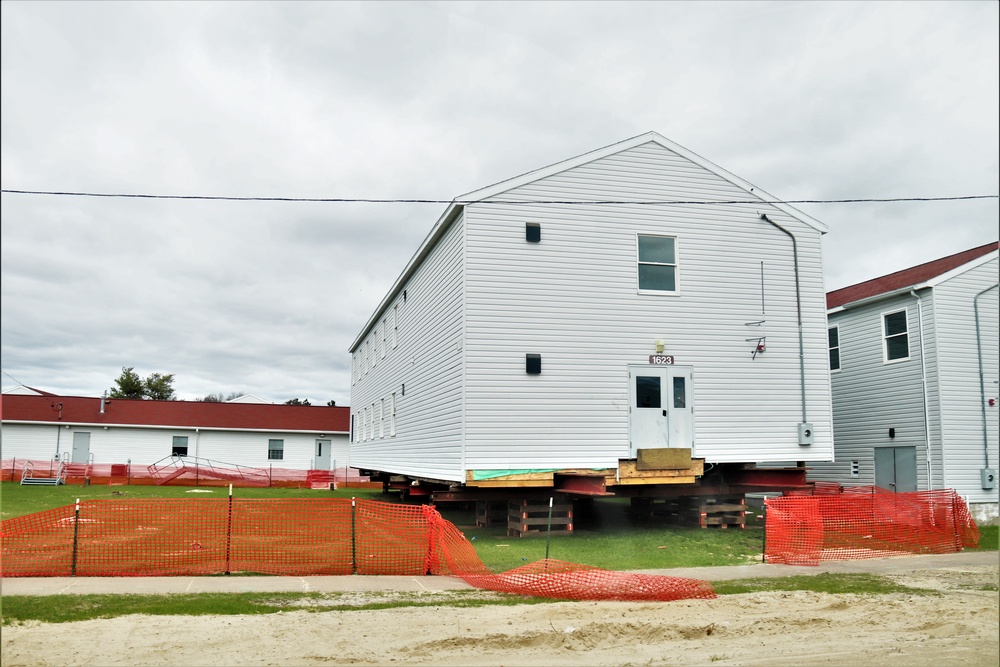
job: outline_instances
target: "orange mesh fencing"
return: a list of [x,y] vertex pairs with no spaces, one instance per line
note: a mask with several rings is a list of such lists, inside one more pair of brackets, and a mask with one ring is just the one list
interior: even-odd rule
[[716,597],[709,582],[674,577],[615,572],[556,560],[546,559],[497,575],[485,566],[466,537],[431,506],[415,506],[354,499],[182,499],[94,500],[2,521],[0,525],[0,576],[160,576],[205,575],[240,572],[293,576],[320,575],[447,575],[460,577],[475,587],[516,594],[567,599],[657,601]]
[[501,574],[494,574],[482,563],[471,544],[455,526],[435,512],[429,518],[434,539],[430,562],[432,570],[439,574],[453,574],[460,577],[474,587],[508,593],[563,599],[586,600],[665,601],[687,599],[714,599],[716,595],[710,583],[705,581],[676,577],[612,571],[553,559],[543,559]]
[[956,553],[967,547],[978,547],[979,531],[963,499],[952,489],[898,493],[872,486],[836,488],[825,486],[814,495],[798,494],[769,498],[765,502],[765,562],[795,565],[816,565],[822,561],[876,558],[915,554]]

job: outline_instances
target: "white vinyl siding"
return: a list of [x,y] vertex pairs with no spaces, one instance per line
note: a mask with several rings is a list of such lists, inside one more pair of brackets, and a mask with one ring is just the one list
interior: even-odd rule
[[[914,363],[885,363],[885,350],[883,316],[887,313],[906,312],[911,354],[918,355],[920,349],[918,311],[914,297],[906,294],[888,300],[831,314],[830,323],[838,328],[841,357],[851,361],[831,375],[836,453],[836,464],[815,463],[809,475],[810,479],[861,485],[874,483],[874,448],[915,446],[917,455],[918,489],[928,489],[928,483],[923,392],[920,359],[914,356]],[[929,298],[923,301],[925,347],[933,345],[932,308]],[[851,464],[858,460],[858,478],[851,477]]]
[[[368,405],[374,422],[375,404],[396,395],[390,426],[391,438],[379,438],[371,424],[371,438],[352,447],[352,466],[444,480],[464,481],[462,462],[462,393],[464,222],[460,217],[450,227],[421,265],[409,279],[391,307],[393,350],[382,363],[352,388],[351,404]],[[367,337],[377,336],[374,326]]]
[[[696,414],[695,454],[713,462],[776,461],[832,458],[832,443],[827,338],[819,232],[764,205],[677,206],[521,204],[486,204],[467,207],[466,466],[470,469],[609,467],[628,455],[628,363],[644,363],[660,339],[679,364],[694,365],[692,391]],[[710,199],[731,200],[747,194],[702,168],[657,145],[647,144],[504,193],[499,199]],[[636,234],[662,235],[666,230],[683,250],[684,294],[667,301],[636,292]],[[761,210],[798,236],[803,304],[808,415],[815,428],[816,442],[806,453],[798,444],[797,429],[801,416],[794,271],[790,238],[759,218]],[[753,359],[747,323],[761,320],[761,261],[765,263],[767,352]],[[544,243],[525,244],[523,231],[525,218],[542,224]],[[543,374],[528,377],[523,366],[526,352],[541,354]]]
[[[68,428],[42,424],[23,424],[3,422],[3,458],[45,460],[55,457],[58,437],[60,453],[72,452],[73,432],[82,431],[91,433],[90,448],[96,464],[126,463],[131,460],[133,467],[150,465],[168,457],[176,437],[188,437],[188,457],[197,457],[227,464],[262,468],[275,467],[304,470],[310,467],[317,433],[238,431],[219,429],[192,429],[163,427],[109,426],[108,430],[92,425],[72,425]],[[326,433],[324,439],[331,440],[333,447],[332,457],[340,467],[348,461],[349,433]],[[284,440],[284,458],[280,463],[268,460],[266,442],[273,438]]]
[[[998,283],[998,259],[989,262],[952,278],[934,288],[934,304],[938,337],[937,354],[938,380],[941,408],[941,437],[943,441],[944,486],[954,488],[971,502],[998,502],[998,489],[987,491],[982,489],[980,471],[989,460],[989,468],[1000,469],[1000,452],[998,448],[1000,420],[997,407],[984,406],[980,384],[974,301],[975,295],[987,289],[978,300],[980,337],[983,360],[983,381],[986,397],[997,397],[1000,377],[1000,311],[997,287],[990,288]],[[985,407],[986,444],[984,440],[983,411]]]
[[[993,504],[999,501],[998,490],[988,491],[981,489],[981,468],[1000,468],[997,409],[985,407],[980,383],[974,300],[979,292],[979,331],[983,361],[983,382],[988,396],[995,394],[1000,371],[998,262],[995,254],[991,259],[974,262],[937,278],[917,292],[918,299],[908,294],[885,298],[880,301],[830,314],[830,323],[839,326],[842,355],[851,361],[832,377],[837,464],[814,464],[810,478],[852,484],[870,484],[874,482],[873,449],[882,446],[915,446],[919,489],[953,488],[975,508],[978,503]],[[883,314],[906,311],[910,363],[885,363]],[[926,418],[921,374],[926,373]],[[852,476],[851,462],[857,461],[857,476]],[[894,428],[895,437],[890,439],[887,429]],[[984,407],[986,437],[984,442]]]

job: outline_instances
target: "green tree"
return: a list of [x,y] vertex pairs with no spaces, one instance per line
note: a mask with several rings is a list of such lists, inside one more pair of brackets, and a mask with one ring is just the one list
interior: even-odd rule
[[123,367],[121,375],[115,380],[116,386],[109,389],[109,397],[117,399],[140,399],[144,398],[145,390],[143,381],[138,374],[134,371],[134,367]]
[[174,378],[174,374],[169,374],[163,375],[154,372],[147,377],[143,382],[144,388],[144,397],[150,400],[169,401],[176,400],[175,393],[173,386]]
[[293,398],[285,402],[286,405],[293,405],[310,406],[311,404],[308,399]]
[[153,373],[143,380],[135,371],[133,367],[123,367],[121,374],[115,381],[116,386],[111,388],[108,393],[110,398],[121,399],[176,400],[173,384],[174,380],[174,374],[163,375],[159,373]]

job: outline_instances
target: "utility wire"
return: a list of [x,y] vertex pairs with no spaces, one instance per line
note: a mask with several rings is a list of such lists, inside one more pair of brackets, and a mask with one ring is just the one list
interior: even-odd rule
[[916,202],[998,199],[1000,195],[975,195],[944,197],[855,198],[850,199],[750,200],[540,200],[502,200],[496,199],[476,200],[350,198],[270,197],[195,195],[172,195],[129,193],[107,193],[2,189],[2,193],[35,195],[110,198],[189,200],[232,201],[310,202],[319,203],[370,203],[377,204],[400,203],[449,204],[508,204],[515,205],[538,204],[599,205],[617,205],[621,204],[644,205],[793,204],[830,204]]

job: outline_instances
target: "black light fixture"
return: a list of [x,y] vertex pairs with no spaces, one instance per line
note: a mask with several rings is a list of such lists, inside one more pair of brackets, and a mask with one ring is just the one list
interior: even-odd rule
[[525,232],[525,237],[527,242],[537,243],[540,242],[540,223],[526,223]]

